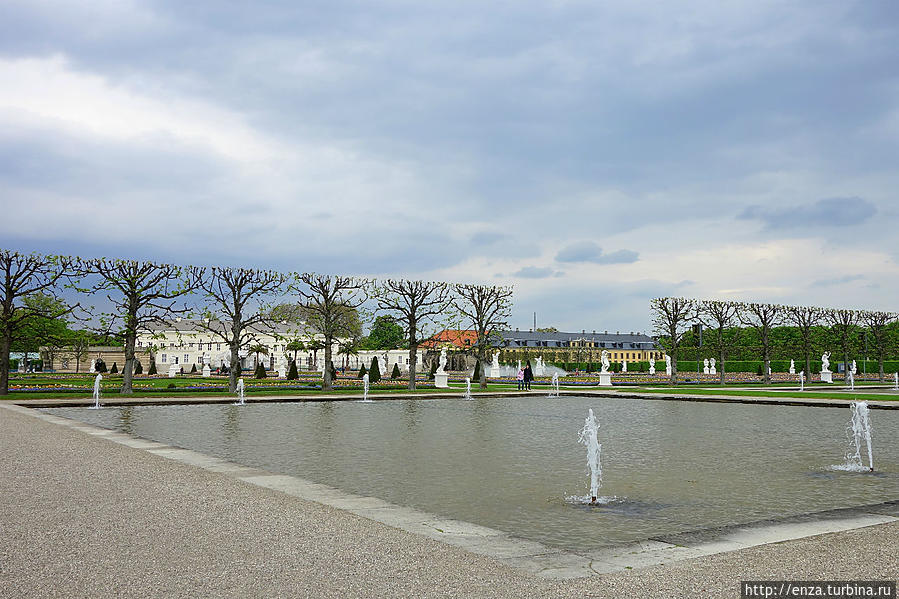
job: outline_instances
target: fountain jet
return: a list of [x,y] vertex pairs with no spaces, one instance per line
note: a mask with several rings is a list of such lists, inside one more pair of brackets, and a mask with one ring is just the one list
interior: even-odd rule
[[599,425],[594,416],[593,410],[588,408],[588,416],[585,420],[585,424],[579,435],[578,441],[587,447],[587,461],[590,472],[590,503],[596,503],[599,489],[602,483],[601,450],[601,445],[598,440],[598,431]]
[[[871,427],[867,402],[856,402],[851,405],[851,420],[846,430],[849,441],[849,446],[845,458],[845,463],[835,469],[857,472],[866,471],[874,471]],[[865,467],[862,455],[866,448],[869,466]]]
[[100,387],[102,378],[102,374],[97,374],[94,384],[93,392],[94,406],[91,407],[91,409],[100,409],[100,397],[101,391]]
[[238,395],[238,401],[234,405],[245,405],[245,384],[243,378],[240,378],[237,383],[236,387],[236,391]]

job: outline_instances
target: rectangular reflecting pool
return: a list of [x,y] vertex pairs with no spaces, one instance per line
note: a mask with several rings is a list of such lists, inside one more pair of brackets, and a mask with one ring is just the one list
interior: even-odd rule
[[[100,409],[56,408],[47,412],[267,470],[300,477],[351,492],[486,526],[568,551],[581,552],[656,536],[899,499],[899,411],[871,410],[875,473],[835,471],[846,453],[850,409],[575,397],[408,400],[348,402],[113,407]],[[589,407],[600,421],[599,440],[602,445],[603,506],[588,506],[576,498],[586,496],[589,483],[585,447],[577,442]]]

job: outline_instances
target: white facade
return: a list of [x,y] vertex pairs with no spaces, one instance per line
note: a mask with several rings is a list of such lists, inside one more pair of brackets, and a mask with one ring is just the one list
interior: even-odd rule
[[[212,368],[230,364],[230,347],[219,336],[203,328],[203,320],[177,319],[171,322],[161,323],[151,331],[142,332],[137,339],[137,350],[151,349],[155,354],[156,363],[160,373],[174,364],[188,371],[195,365],[199,372],[207,361]],[[294,339],[325,341],[322,335],[306,334],[296,328],[283,324],[270,329],[255,328],[239,352],[242,368],[254,368],[256,364],[256,355],[248,349],[257,344],[267,347],[268,355],[260,353],[259,359],[268,370],[274,369],[281,354],[293,360],[294,352],[286,349],[287,344]],[[296,351],[297,367],[301,370],[321,370],[324,365],[324,349]],[[332,347],[332,360],[339,365],[337,353],[340,339]]]
[[[409,349],[392,349],[390,350],[359,350],[358,355],[344,356],[339,356],[340,360],[334,359],[336,366],[346,364],[349,369],[357,370],[364,364],[369,369],[373,356],[378,358],[380,372],[382,377],[389,377],[393,370],[394,365],[398,365],[400,372],[405,373],[409,372]],[[416,369],[419,374],[423,371],[423,361],[427,351],[420,348],[417,352],[417,364]]]

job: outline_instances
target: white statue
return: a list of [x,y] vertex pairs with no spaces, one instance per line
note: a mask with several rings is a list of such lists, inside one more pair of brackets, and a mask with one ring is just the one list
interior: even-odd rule
[[93,359],[92,358],[89,372],[92,374],[96,373],[96,359]]
[[538,356],[535,360],[535,370],[534,372],[535,376],[541,376],[539,377],[545,376],[545,363],[542,356]]
[[709,360],[708,359],[704,359],[703,364],[703,373],[706,374],[710,374],[709,364]]
[[826,352],[821,356],[822,366],[821,373],[827,373],[831,372],[829,368],[830,362],[829,357],[830,359],[831,354],[830,352]]
[[795,374],[795,363],[793,359],[791,359],[790,364],[789,370],[789,374]]
[[852,360],[851,371],[851,373],[854,377],[857,373],[857,367],[856,360]]
[[627,363],[626,361],[622,361],[622,373],[626,373],[628,372],[627,367]]
[[717,374],[716,363],[716,359],[711,357],[710,362],[710,374],[715,375]]
[[601,373],[604,374],[608,373],[609,368],[610,364],[609,359],[609,352],[604,349],[601,353],[601,362],[602,364],[601,369]]
[[492,358],[492,363],[491,367],[494,369],[499,370],[498,352],[494,352]]
[[670,377],[672,374],[672,367],[671,358],[670,356],[666,354],[665,356],[666,370],[666,375]]
[[649,360],[649,374],[651,375],[655,375],[655,361],[652,357]]
[[447,352],[446,347],[442,348],[440,353],[439,360],[438,368],[436,372],[438,374],[445,374],[445,366],[447,362]]

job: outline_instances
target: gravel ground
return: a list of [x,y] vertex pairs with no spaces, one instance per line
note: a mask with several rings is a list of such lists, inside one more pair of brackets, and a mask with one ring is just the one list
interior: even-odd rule
[[896,579],[899,574],[899,523],[809,538],[611,575],[568,581],[548,581],[449,546],[343,512],[169,460],[0,408],[0,597],[685,597],[739,597],[740,579]]

